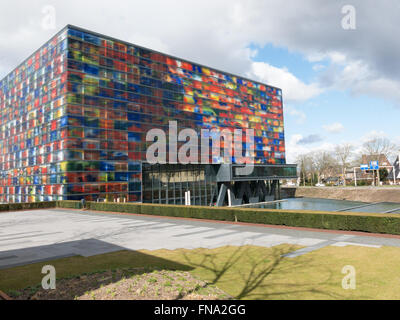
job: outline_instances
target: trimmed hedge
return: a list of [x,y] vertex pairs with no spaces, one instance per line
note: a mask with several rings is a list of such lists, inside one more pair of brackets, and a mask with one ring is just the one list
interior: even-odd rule
[[47,202],[42,202],[22,203],[18,203],[0,204],[0,211],[9,211],[28,210],[34,209],[49,208],[55,208],[56,206],[56,202],[54,201],[51,201]]
[[93,210],[100,211],[119,212],[123,213],[140,214],[163,216],[178,217],[189,218],[204,219],[228,221],[233,221],[235,220],[232,208],[223,208],[197,207],[173,205],[140,204],[128,203],[107,203],[87,202],[87,208]]
[[283,225],[287,226],[337,230],[370,232],[373,233],[400,234],[400,215],[365,213],[352,213],[294,210],[276,210],[251,208],[247,209],[242,209],[223,207],[211,207],[189,206],[167,205],[128,203],[105,203],[87,202],[87,208],[92,210],[138,214],[190,218],[226,221],[233,221],[249,223],[276,225]]
[[117,203],[109,202],[111,203],[103,202],[98,203],[96,202],[87,202],[86,205],[87,208],[92,210],[101,211],[119,212],[126,213],[140,213],[140,208],[138,209],[139,205],[138,204],[130,203]]
[[260,210],[238,209],[237,216],[237,220],[241,222],[255,223],[277,225],[283,225],[297,227],[302,227],[337,230],[366,232],[392,234],[400,235],[400,215],[396,215],[373,213],[354,213],[330,212],[308,211],[298,211],[290,210],[286,211],[274,210]]
[[[276,225],[283,225],[287,226],[337,230],[369,232],[400,235],[400,215],[390,214],[330,212],[297,210],[279,210],[261,209],[251,208],[243,209],[224,207],[211,207],[166,205],[131,203],[108,203],[86,202],[86,208],[91,210],[137,214],[202,219],[224,221],[233,221],[249,223]],[[53,202],[19,203],[7,204],[0,204],[0,211],[9,211],[59,207],[64,208],[81,209],[82,205],[80,201],[55,201]]]
[[66,208],[77,209],[81,209],[82,207],[82,205],[80,201],[69,201],[63,200],[65,201],[58,201],[56,202],[56,206],[59,208]]

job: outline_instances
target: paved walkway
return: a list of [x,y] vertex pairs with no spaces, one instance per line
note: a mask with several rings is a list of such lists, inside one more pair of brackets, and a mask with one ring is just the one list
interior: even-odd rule
[[94,212],[63,209],[40,210],[0,213],[0,269],[58,258],[77,255],[88,256],[127,249],[132,250],[149,249],[147,250],[187,248],[213,248],[229,245],[240,245],[249,244],[268,247],[283,244],[297,244],[305,247],[286,256],[290,258],[330,245],[341,246],[349,245],[372,246],[377,247],[384,246],[395,246],[400,247],[400,238],[344,234],[328,232],[224,223],[215,222],[131,215],[120,215]]

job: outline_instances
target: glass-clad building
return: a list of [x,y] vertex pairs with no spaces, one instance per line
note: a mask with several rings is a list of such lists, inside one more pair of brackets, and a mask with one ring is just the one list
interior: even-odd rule
[[[296,177],[296,167],[285,163],[285,149],[282,96],[280,89],[210,68],[73,26],[69,25],[0,81],[0,202],[29,202],[55,200],[85,200],[132,201],[185,204],[185,192],[190,191],[192,199],[191,204],[212,205],[226,201],[222,199],[224,186],[233,192],[247,194],[241,201],[248,201],[257,192],[252,186],[261,182],[270,188],[272,181]],[[202,129],[254,129],[254,143],[251,149],[246,138],[235,142],[243,145],[243,157],[253,159],[257,167],[249,177],[238,176],[234,171],[236,160],[232,153],[229,163],[213,150],[210,155],[210,164],[149,164],[146,159],[146,152],[151,142],[146,141],[146,135],[151,129],[158,128],[168,131],[170,121],[177,121],[178,129],[191,128],[198,132]],[[178,149],[185,142],[175,142]],[[171,142],[167,141],[169,151]]]

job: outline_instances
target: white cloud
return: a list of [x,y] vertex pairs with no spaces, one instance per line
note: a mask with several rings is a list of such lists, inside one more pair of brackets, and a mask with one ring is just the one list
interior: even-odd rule
[[[200,2],[172,0],[125,1],[115,0],[111,3],[105,0],[89,1],[20,0],[14,2],[0,1],[0,79],[50,37],[58,30],[43,30],[41,26],[43,18],[42,7],[52,4],[56,10],[56,28],[60,29],[67,24],[72,24],[159,50],[223,70],[242,75],[251,74],[258,79],[284,89],[285,101],[303,101],[316,96],[324,90],[332,88],[351,91],[356,94],[366,94],[385,98],[400,103],[400,61],[397,56],[400,49],[400,43],[395,36],[397,23],[400,19],[400,11],[390,9],[398,6],[395,0],[378,2],[370,0],[354,0],[354,5],[357,9],[357,32],[350,32],[340,28],[342,3],[333,1],[322,5],[318,0],[293,1],[283,6],[279,0],[262,1],[256,0],[205,0]],[[305,83],[294,76],[289,70],[274,67],[267,62],[253,62],[256,51],[248,48],[261,47],[267,44],[285,48],[291,52],[302,53],[308,61],[315,62],[327,61],[333,68],[325,67],[325,83]],[[314,70],[321,73],[322,65],[316,64]]]
[[292,117],[296,118],[296,123],[301,124],[303,124],[306,120],[306,115],[304,112],[297,109],[290,105],[285,105],[284,110],[284,112]]
[[320,78],[322,87],[326,90],[332,89],[337,90],[348,90],[355,95],[365,95],[383,98],[394,103],[395,105],[400,106],[400,82],[392,79],[386,78],[375,71],[372,70],[365,61],[359,60],[352,60],[342,57],[331,58],[330,56],[332,64],[321,73]]
[[[223,70],[257,79],[283,89],[286,112],[291,116],[298,117],[297,123],[303,123],[306,118],[304,112],[288,107],[286,102],[306,101],[330,89],[349,90],[353,93],[380,97],[400,103],[400,61],[398,57],[400,42],[396,36],[400,12],[390,8],[398,8],[398,1],[352,0],[357,9],[357,31],[344,31],[340,26],[342,2],[330,1],[322,4],[317,0],[292,1],[284,6],[280,0],[261,1],[257,0],[215,0],[192,1],[170,0],[126,1],[116,0],[112,2],[104,0],[92,1],[19,0],[14,2],[0,1],[0,79],[4,76],[37,48],[46,42],[57,30],[45,30],[41,28],[43,5],[55,5],[57,29],[72,24],[207,65]],[[286,68],[278,68],[270,64],[268,60],[255,62],[256,47],[262,48],[266,44],[286,48],[291,52],[303,54],[308,61],[314,63],[314,71],[323,73],[321,79],[306,83],[298,78]],[[327,143],[308,145],[297,144],[306,137],[293,134],[287,143],[288,162],[293,162],[296,154],[319,149],[331,149],[333,144]],[[312,106],[313,102],[308,101],[303,105]],[[354,144],[361,145],[363,138]]]
[[338,64],[345,64],[346,60],[346,55],[340,52],[334,51],[332,52],[328,52],[327,55],[332,62]]
[[[312,152],[325,151],[333,153],[336,145],[347,143],[353,146],[353,158],[357,158],[359,156],[363,154],[363,144],[368,141],[375,138],[388,138],[388,135],[383,131],[379,131],[373,130],[361,136],[360,138],[340,141],[335,141],[335,143],[324,141],[321,143],[307,144],[303,144],[302,141],[308,137],[301,134],[294,134],[290,136],[286,143],[286,153],[287,163],[294,163],[297,157],[302,154],[306,154]],[[397,145],[400,145],[400,135],[390,140]]]
[[370,141],[376,138],[387,138],[387,134],[383,131],[382,130],[378,131],[377,130],[373,130],[369,132],[368,132],[365,134],[360,138],[360,142],[363,143]]
[[[42,30],[41,25],[43,18],[42,8],[46,5],[53,5],[56,10],[56,26],[60,29],[67,24],[74,24],[89,29],[230,72],[242,75],[248,75],[264,82],[268,82],[283,89],[285,102],[303,101],[317,96],[328,89],[349,90],[353,93],[381,97],[400,104],[400,61],[397,56],[400,49],[400,42],[396,37],[397,23],[400,19],[400,11],[390,9],[398,6],[395,0],[378,2],[370,0],[353,0],[357,13],[357,31],[350,32],[340,28],[342,3],[334,1],[322,4],[316,0],[293,1],[287,6],[276,0],[263,1],[255,0],[186,1],[172,0],[125,1],[115,0],[111,3],[105,0],[92,1],[19,0],[12,2],[0,1],[0,79],[20,62],[52,36],[57,30]],[[249,48],[262,47],[267,44],[285,48],[292,52],[303,54],[308,61],[316,63],[313,71],[324,73],[319,82],[306,83],[284,68],[276,68],[267,61],[254,62],[256,50]]]
[[308,100],[322,93],[322,89],[315,83],[309,84],[304,83],[291,73],[285,68],[278,68],[264,62],[253,62],[251,65],[251,70],[248,75],[255,77],[261,81],[280,88],[283,90],[283,95],[284,101],[295,102]]
[[286,144],[286,157],[287,163],[295,163],[296,159],[299,155],[308,153],[310,152],[323,151],[334,152],[335,144],[328,142],[323,142],[319,144],[307,145],[301,144],[301,140],[307,138],[300,134],[293,134],[289,139]]
[[344,126],[340,123],[338,122],[333,123],[328,125],[322,125],[323,129],[330,133],[339,133],[343,131],[344,130]]
[[312,69],[317,72],[318,72],[325,69],[326,67],[325,65],[321,64],[316,64],[312,66]]

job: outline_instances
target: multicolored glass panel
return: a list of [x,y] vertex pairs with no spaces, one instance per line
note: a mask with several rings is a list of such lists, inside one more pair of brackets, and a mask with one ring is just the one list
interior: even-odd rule
[[[134,201],[141,201],[141,162],[146,160],[146,150],[150,143],[146,141],[146,134],[150,129],[159,128],[168,132],[169,121],[177,121],[179,130],[184,128],[203,129],[243,129],[250,128],[255,130],[255,151],[251,151],[243,134],[243,156],[253,157],[258,164],[285,164],[285,152],[281,90],[199,65],[73,27],[67,27],[0,82],[0,202],[26,202],[65,199],[69,200],[107,198],[116,198]],[[217,154],[211,154],[213,163],[222,163],[224,158]]]

